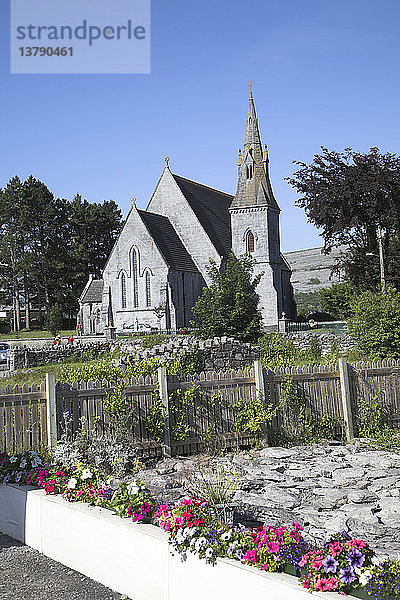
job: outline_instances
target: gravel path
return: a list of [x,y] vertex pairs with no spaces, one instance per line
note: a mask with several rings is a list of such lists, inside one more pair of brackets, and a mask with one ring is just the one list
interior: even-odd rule
[[35,550],[1,533],[0,534],[0,600],[120,600],[127,597],[109,589],[77,572],[72,570],[41,554]]

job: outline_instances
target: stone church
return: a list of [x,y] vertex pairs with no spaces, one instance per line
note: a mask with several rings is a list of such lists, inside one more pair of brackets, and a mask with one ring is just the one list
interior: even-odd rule
[[253,97],[250,91],[249,104],[243,150],[239,150],[237,191],[234,196],[171,173],[168,160],[145,210],[141,210],[133,203],[123,228],[106,263],[101,281],[90,278],[80,298],[80,312],[78,318],[85,334],[103,333],[106,326],[112,324],[118,329],[129,326],[139,331],[153,328],[178,329],[189,325],[193,317],[192,308],[203,289],[209,282],[207,267],[211,258],[223,269],[231,251],[237,256],[249,253],[255,260],[255,273],[264,273],[257,289],[264,325],[268,327],[276,327],[283,313],[289,318],[295,318],[296,311],[290,279],[291,273],[290,267],[280,251],[279,208],[273,192],[269,176],[269,160],[267,146],[262,147]]

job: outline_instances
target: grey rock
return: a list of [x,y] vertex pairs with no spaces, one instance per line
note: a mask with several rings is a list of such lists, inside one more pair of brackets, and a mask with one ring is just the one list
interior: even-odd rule
[[280,460],[282,459],[289,458],[295,454],[295,450],[285,448],[277,447],[269,447],[260,451],[260,456],[264,458],[275,458]]
[[360,503],[373,502],[379,499],[377,494],[373,492],[360,490],[351,490],[348,495],[348,501],[354,503]]
[[157,462],[156,470],[158,474],[162,475],[173,472],[174,468],[177,463],[176,459],[167,458],[158,463]]
[[371,504],[346,504],[340,507],[339,507],[338,511],[342,512],[347,516],[345,517],[350,517],[359,522],[373,524],[378,523],[378,519],[373,513]]

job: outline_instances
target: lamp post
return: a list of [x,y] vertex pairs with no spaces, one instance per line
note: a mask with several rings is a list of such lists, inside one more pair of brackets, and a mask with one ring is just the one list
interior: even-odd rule
[[373,253],[366,253],[366,256],[375,256],[379,257],[380,268],[380,272],[381,288],[382,292],[385,292],[386,284],[385,276],[384,257],[383,251],[382,234],[382,230],[380,225],[378,225],[377,230],[378,248],[379,254],[377,255]]

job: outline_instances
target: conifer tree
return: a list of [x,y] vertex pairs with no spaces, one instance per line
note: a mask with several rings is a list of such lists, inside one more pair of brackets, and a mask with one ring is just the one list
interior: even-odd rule
[[195,319],[194,323],[202,337],[210,337],[227,335],[247,341],[254,341],[260,335],[262,316],[258,307],[259,299],[256,289],[263,274],[258,275],[253,279],[254,260],[249,256],[244,256],[236,258],[232,253],[227,262],[225,270],[221,272],[214,261],[210,260],[208,271],[212,282],[208,288],[204,288],[202,296],[198,300],[193,308],[193,312]]

